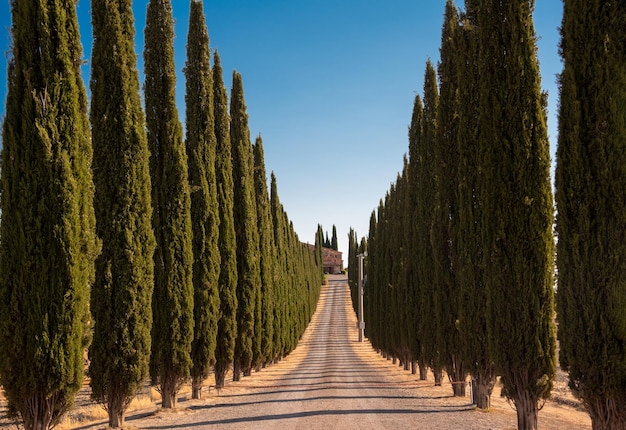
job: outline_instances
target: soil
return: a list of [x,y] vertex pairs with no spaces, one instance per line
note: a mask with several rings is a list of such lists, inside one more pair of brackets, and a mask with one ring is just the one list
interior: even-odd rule
[[[496,386],[492,398],[492,408],[488,411],[480,411],[471,404],[469,397],[453,397],[451,386],[445,377],[443,386],[435,387],[431,373],[427,381],[420,381],[418,376],[377,354],[367,341],[358,342],[358,332],[345,276],[330,276],[329,284],[323,287],[318,309],[298,346],[288,357],[237,382],[230,380],[222,391],[206,390],[203,400],[190,400],[190,387],[185,387],[179,394],[177,408],[172,411],[161,410],[158,396],[147,387],[143,395],[144,400],[127,413],[126,428],[156,429],[208,428],[231,429],[396,429],[401,428],[424,429],[516,429],[516,414],[513,406],[500,396],[500,387]],[[559,371],[552,397],[539,413],[539,429],[591,429],[590,418],[567,388],[567,376]],[[86,411],[95,406],[89,401],[89,386],[85,385],[65,427],[77,429],[101,429],[107,426],[106,414],[90,418]],[[6,419],[6,402],[0,403],[0,425],[17,428]]]

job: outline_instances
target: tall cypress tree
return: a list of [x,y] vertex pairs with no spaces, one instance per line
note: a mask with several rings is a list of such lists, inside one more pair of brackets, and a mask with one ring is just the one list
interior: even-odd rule
[[320,271],[320,278],[322,283],[324,282],[325,272],[324,274],[323,259],[324,235],[323,229],[321,225],[322,224],[318,224],[316,235],[315,244],[315,255],[316,261]]
[[150,164],[152,183],[153,225],[156,239],[153,306],[152,353],[150,367],[152,383],[160,388],[164,408],[174,407],[176,403],[176,393],[189,376],[191,365],[191,345],[193,338],[193,290],[192,271],[193,263],[190,206],[190,191],[188,179],[188,163],[175,101],[175,70],[174,66],[172,6],[169,0],[151,0],[147,9],[144,58],[145,70],[145,99],[148,142],[151,153]]
[[420,330],[420,326],[424,317],[420,310],[420,285],[419,262],[415,257],[419,251],[418,242],[418,217],[422,215],[421,208],[418,204],[418,191],[420,187],[421,152],[423,143],[423,133],[424,119],[423,106],[420,95],[416,95],[413,108],[411,122],[408,133],[409,137],[409,163],[407,171],[408,188],[407,199],[407,230],[406,234],[409,238],[407,252],[412,257],[407,262],[406,274],[407,284],[411,286],[411,291],[409,296],[411,313],[409,320],[410,327],[409,334],[409,346],[412,358],[418,362],[420,370],[420,379],[425,381],[427,374],[427,366],[422,345],[423,337]]
[[276,254],[275,253],[276,274],[274,312],[274,340],[276,359],[281,359],[288,352],[287,347],[286,332],[286,300],[287,282],[286,277],[287,271],[287,266],[285,254],[285,241],[284,222],[282,214],[282,207],[278,195],[276,178],[273,171],[270,178],[270,205]]
[[481,80],[478,70],[479,28],[477,24],[477,1],[465,1],[466,10],[461,18],[462,27],[457,55],[461,56],[458,80],[459,107],[458,142],[458,220],[456,236],[457,240],[457,269],[456,274],[461,291],[463,305],[459,310],[459,327],[462,337],[460,352],[464,363],[472,376],[473,399],[478,408],[486,409],[490,408],[490,399],[496,376],[495,369],[488,350],[487,331],[487,297],[483,280],[484,250],[481,232],[481,223],[484,219],[481,215],[481,190],[478,186],[478,166],[481,158],[478,150],[479,114],[479,87]]
[[[417,224],[417,272],[419,296],[420,315],[430,315],[435,306],[435,295],[433,273],[434,260],[431,239],[431,230],[433,223],[433,215],[432,204],[435,198],[434,163],[434,151],[436,139],[437,121],[437,115],[439,100],[436,72],[430,60],[427,61],[424,82],[424,117],[421,144],[417,151],[418,162],[416,167],[417,179],[416,204],[419,216],[414,220]],[[442,371],[442,361],[437,343],[437,337],[432,335],[437,331],[436,318],[423,318],[419,319],[418,332],[422,349],[422,357],[433,370],[436,385],[441,385]]]
[[561,30],[561,53],[565,67],[560,77],[561,99],[559,117],[559,135],[556,172],[558,289],[557,302],[561,367],[569,372],[570,386],[582,400],[591,417],[593,429],[626,429],[626,232],[623,225],[626,215],[626,169],[626,61],[626,34],[623,29],[626,18],[626,5],[622,2],[586,1],[569,0],[564,2],[564,12]]
[[9,414],[20,416],[26,429],[43,429],[53,427],[72,405],[75,394],[81,387],[84,371],[84,339],[89,287],[94,279],[94,262],[97,252],[93,203],[94,188],[91,171],[92,151],[87,113],[87,98],[81,75],[82,51],[74,1],[11,2],[13,53],[9,60],[6,114],[3,123],[1,184],[0,268],[0,380],[9,404]]
[[234,70],[233,74],[230,111],[231,123],[230,134],[233,171],[232,173],[234,194],[233,213],[235,226],[236,240],[237,270],[238,275],[237,288],[238,307],[237,312],[237,336],[235,345],[233,379],[239,380],[241,371],[248,374],[251,369],[255,343],[255,320],[256,300],[260,287],[259,248],[259,236],[257,222],[256,204],[254,195],[253,158],[248,126],[248,118],[244,98],[242,76]]
[[221,258],[221,267],[218,283],[220,302],[217,341],[215,355],[215,370],[216,388],[223,388],[225,380],[225,376],[233,360],[237,327],[237,309],[238,305],[236,293],[237,279],[236,240],[233,213],[233,177],[229,128],[228,98],[223,81],[221,63],[217,50],[214,55],[213,76],[213,87],[216,145],[216,161],[215,165],[219,214],[220,219],[218,245]]
[[215,354],[219,305],[218,279],[221,261],[218,248],[219,222],[215,168],[216,146],[213,98],[213,80],[210,65],[209,39],[206,26],[202,2],[194,0],[190,5],[189,31],[187,42],[187,62],[184,70],[186,78],[186,145],[189,167],[189,181],[191,189],[191,213],[193,237],[194,331],[191,354],[193,363],[191,370],[192,382],[192,398],[201,398],[203,381],[208,377],[211,367],[215,362]]
[[274,357],[274,346],[273,342],[274,332],[274,310],[275,260],[275,253],[273,229],[267,185],[267,180],[262,139],[258,135],[253,149],[254,161],[254,181],[257,212],[257,223],[259,234],[260,278],[261,282],[261,325],[262,329],[261,344],[261,364],[269,363]]
[[516,405],[519,429],[537,429],[538,401],[549,395],[556,367],[553,287],[554,243],[552,234],[553,216],[552,193],[549,177],[549,145],[546,126],[546,98],[541,92],[534,29],[532,18],[533,0],[512,0],[505,3],[498,0],[481,0],[479,10],[480,51],[478,58],[480,77],[480,161],[478,167],[480,173],[482,232],[485,251],[484,279],[487,293],[487,324],[489,348],[504,387],[504,392]]
[[458,68],[460,67],[458,47],[460,31],[458,12],[452,0],[447,0],[445,9],[440,51],[441,60],[438,67],[440,94],[437,116],[436,144],[434,149],[435,185],[434,218],[431,235],[434,257],[435,313],[438,317],[436,337],[443,364],[456,396],[465,396],[465,381],[467,372],[459,353],[462,337],[457,324],[462,303],[457,278],[457,257],[458,206],[456,189],[458,185],[457,167],[458,161],[457,139],[459,115],[458,96]]
[[416,374],[416,357],[414,348],[415,342],[414,317],[414,292],[415,286],[414,281],[414,275],[411,267],[414,256],[412,248],[413,246],[411,232],[413,221],[412,217],[413,209],[413,203],[411,186],[410,161],[406,153],[403,161],[403,169],[401,183],[402,197],[398,207],[399,212],[398,216],[399,222],[398,229],[400,250],[399,251],[400,265],[399,274],[403,292],[401,296],[403,317],[401,330],[403,331],[402,336],[404,365],[406,370],[410,367],[413,374]]
[[92,19],[94,38],[91,65],[91,117],[94,154],[95,207],[98,235],[102,240],[102,252],[96,261],[96,280],[91,292],[91,310],[95,324],[93,342],[89,352],[92,397],[103,403],[109,415],[109,427],[123,427],[125,410],[148,375],[152,327],[153,259],[155,240],[152,228],[151,186],[149,166],[149,154],[139,90],[139,83],[134,46],[134,21],[131,0],[112,2],[92,0]]
[[356,237],[356,233],[353,228],[350,228],[348,236],[348,280],[352,304],[354,311],[358,313],[359,285],[358,272],[358,243]]
[[364,333],[375,349],[380,351],[378,334],[379,322],[377,317],[378,301],[378,280],[377,261],[377,214],[374,209],[370,215],[368,234],[368,274],[367,287],[364,291],[364,319],[366,322]]

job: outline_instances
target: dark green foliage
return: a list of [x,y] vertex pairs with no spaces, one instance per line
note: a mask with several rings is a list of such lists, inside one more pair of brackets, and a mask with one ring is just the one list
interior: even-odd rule
[[259,235],[260,276],[261,284],[260,296],[261,300],[261,331],[260,360],[262,364],[270,362],[274,357],[274,346],[273,342],[274,332],[274,287],[276,274],[274,238],[269,196],[267,186],[267,179],[264,158],[264,153],[262,139],[258,136],[253,149],[254,161],[254,182],[257,213],[257,224]]
[[91,310],[95,325],[92,345],[89,352],[92,397],[105,405],[109,415],[109,425],[113,428],[123,426],[124,411],[147,377],[150,354],[152,317],[153,261],[155,242],[151,221],[152,212],[148,146],[139,90],[139,83],[134,46],[134,20],[130,1],[111,2],[92,0],[92,18],[94,41],[91,63],[91,116],[94,156],[95,209],[98,235],[102,240],[102,252],[96,261],[96,280],[91,292]]
[[431,233],[431,238],[434,260],[434,313],[436,317],[436,333],[437,345],[443,364],[456,396],[465,396],[465,386],[466,370],[460,356],[460,345],[463,340],[457,323],[463,303],[457,278],[457,254],[458,210],[457,191],[459,99],[459,69],[462,65],[460,61],[459,40],[461,33],[458,12],[452,1],[448,0],[446,4],[442,34],[438,72],[440,87],[440,95],[437,116],[436,144],[434,150],[435,197],[434,206],[434,215]]
[[559,117],[559,135],[556,172],[558,293],[557,298],[561,366],[570,375],[570,386],[582,400],[590,415],[594,429],[626,429],[626,231],[623,226],[626,215],[626,109],[626,33],[623,26],[626,21],[626,4],[619,2],[569,0],[564,2],[564,13],[561,31],[561,53],[565,67],[560,77],[561,99]]
[[305,244],[301,243],[278,197],[276,179],[272,172],[270,188],[270,203],[276,251],[276,269],[274,313],[274,349],[277,359],[287,354],[293,350],[304,331],[315,309],[320,294],[320,268],[316,262],[315,251]]
[[325,236],[324,247],[330,249],[331,247],[331,242],[328,236],[328,232],[326,232]]
[[331,248],[336,251],[338,251],[338,243],[336,226],[334,224],[332,230],[331,244]]
[[171,2],[163,0],[150,0],[147,11],[144,58],[145,70],[145,97],[147,132],[150,151],[150,166],[152,183],[153,225],[156,239],[153,306],[152,353],[150,368],[152,383],[160,387],[164,408],[175,407],[177,390],[189,376],[191,365],[191,345],[193,338],[193,284],[192,277],[193,257],[187,156],[175,102],[175,74],[173,44],[173,27]]
[[[417,222],[416,231],[416,275],[419,294],[418,308],[421,316],[432,315],[436,307],[435,296],[434,274],[433,269],[435,261],[431,239],[431,231],[434,220],[434,212],[432,207],[435,197],[435,148],[437,144],[437,116],[439,101],[436,73],[431,62],[427,60],[424,82],[424,113],[423,128],[421,140],[416,149],[417,159],[415,169],[417,176],[416,202],[417,212],[413,222]],[[436,384],[441,384],[440,380],[443,363],[439,348],[437,344],[438,340],[436,335],[438,322],[436,313],[434,318],[420,318],[418,322],[417,334],[420,338],[420,359],[432,367]]]
[[351,295],[352,306],[355,312],[358,316],[358,285],[359,281],[358,276],[358,244],[355,231],[351,228],[348,235],[348,282]]
[[419,187],[420,152],[423,139],[424,117],[423,105],[420,96],[416,95],[414,101],[412,115],[408,133],[409,143],[409,162],[407,172],[408,189],[407,194],[407,220],[406,235],[409,241],[405,250],[407,256],[406,281],[410,289],[408,303],[411,313],[409,327],[409,337],[408,341],[412,359],[419,361],[420,367],[424,372],[421,376],[425,379],[426,363],[421,342],[422,336],[418,329],[423,316],[420,312],[419,280],[416,256],[418,251],[418,219],[421,210],[418,201],[417,191]]
[[216,159],[215,165],[220,224],[218,245],[221,258],[221,268],[218,283],[220,302],[217,341],[215,355],[216,361],[215,366],[216,388],[223,388],[225,375],[233,360],[235,344],[237,333],[237,309],[238,305],[236,293],[237,279],[236,240],[233,213],[233,170],[231,158],[231,147],[229,129],[228,99],[222,76],[222,69],[219,55],[215,51],[213,70],[213,94],[214,100],[215,134],[217,140]]
[[482,242],[481,223],[485,219],[481,216],[480,191],[478,187],[478,165],[480,158],[478,151],[479,93],[475,90],[481,82],[477,61],[479,45],[476,8],[467,0],[465,13],[461,16],[462,30],[458,40],[457,54],[461,57],[458,78],[458,155],[458,220],[456,256],[457,264],[456,275],[463,305],[459,309],[459,328],[463,339],[459,352],[465,365],[472,376],[473,399],[479,408],[487,410],[490,406],[490,398],[496,376],[495,371],[488,349],[486,317],[487,311],[487,299],[482,275],[484,247]]
[[368,250],[368,261],[367,284],[364,293],[364,307],[365,335],[369,340],[375,349],[380,350],[380,340],[378,303],[379,299],[378,295],[379,289],[378,277],[379,273],[376,265],[378,256],[377,227],[377,218],[376,211],[372,211],[370,218],[367,244]]
[[548,144],[545,121],[545,95],[541,95],[532,18],[532,1],[500,2],[494,0],[466,1],[467,12],[459,16],[452,2],[447,3],[442,39],[440,73],[441,95],[439,99],[436,75],[429,61],[425,76],[423,109],[418,95],[409,132],[409,160],[371,218],[368,245],[368,285],[365,292],[366,332],[375,348],[402,361],[418,359],[421,377],[425,377],[426,365],[432,367],[437,384],[445,365],[453,381],[464,382],[466,362],[474,377],[479,407],[487,407],[495,375],[494,361],[505,385],[505,392],[517,405],[520,428],[536,426],[537,400],[548,395],[555,370],[552,277],[553,273],[552,204],[549,176]]
[[215,362],[215,354],[219,308],[218,280],[221,260],[218,247],[219,225],[219,210],[217,200],[217,188],[215,168],[216,146],[213,94],[213,80],[210,65],[209,40],[201,1],[192,1],[190,5],[189,31],[187,41],[187,60],[184,72],[186,77],[186,145],[189,167],[189,180],[191,192],[191,212],[193,239],[194,331],[191,354],[193,363],[191,370],[193,398],[200,398],[203,381],[209,376],[210,368]]
[[323,258],[324,236],[322,225],[318,223],[318,226],[315,238],[315,252],[316,264],[320,267],[320,272],[321,282],[323,282],[325,274],[324,275]]
[[9,404],[9,413],[20,417],[26,429],[53,427],[70,408],[83,380],[85,337],[89,288],[94,280],[94,261],[98,253],[93,206],[94,188],[91,171],[92,153],[87,112],[87,98],[80,71],[82,51],[74,0],[44,2],[11,1],[13,54],[9,57],[6,109],[2,132],[2,182],[0,238],[0,381]]
[[555,339],[553,285],[554,243],[552,234],[553,214],[552,195],[549,177],[549,145],[546,126],[545,99],[541,93],[532,12],[532,0],[514,0],[504,3],[497,0],[482,0],[479,10],[480,51],[478,57],[480,78],[479,155],[478,168],[484,251],[484,278],[487,295],[487,324],[489,351],[504,385],[504,392],[516,405],[519,428],[537,428],[537,402],[549,395],[555,371]]
[[274,349],[277,359],[282,358],[287,352],[285,330],[286,320],[285,297],[287,289],[287,272],[285,252],[285,243],[282,210],[282,206],[278,198],[276,178],[272,171],[270,182],[270,207],[272,219],[273,230],[275,249],[275,260],[276,274],[274,294]]
[[[248,373],[252,365],[253,356],[260,356],[260,341],[255,335],[255,320],[257,297],[260,293],[259,240],[256,203],[254,192],[254,169],[252,149],[249,135],[248,122],[241,75],[235,71],[233,75],[230,110],[230,136],[232,160],[233,194],[234,198],[233,211],[236,239],[237,273],[237,299],[238,303],[237,316],[237,335],[235,345],[233,380],[239,380],[241,370]],[[256,345],[259,349],[254,351]]]

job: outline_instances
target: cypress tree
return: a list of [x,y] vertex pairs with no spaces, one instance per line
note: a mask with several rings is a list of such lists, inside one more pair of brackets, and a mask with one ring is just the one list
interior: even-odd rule
[[372,268],[372,272],[377,274],[376,279],[377,288],[376,297],[375,318],[377,322],[376,332],[378,337],[377,344],[384,356],[387,357],[389,352],[388,347],[388,338],[384,335],[388,323],[387,319],[388,315],[387,304],[386,298],[387,294],[388,281],[386,275],[385,264],[387,264],[386,257],[385,231],[386,221],[385,217],[386,213],[385,202],[381,199],[378,206],[375,238],[376,253],[372,252]]
[[149,154],[139,90],[139,83],[134,46],[134,22],[131,1],[108,2],[100,0],[92,0],[92,19],[94,38],[91,65],[91,116],[94,156],[95,207],[98,235],[102,240],[102,252],[96,261],[96,280],[91,292],[91,311],[95,322],[93,340],[89,353],[92,397],[103,403],[109,415],[109,426],[115,428],[124,426],[124,412],[148,375],[151,339],[152,313],[151,307],[154,278],[153,254],[156,245],[151,223],[151,184],[149,166]]
[[549,145],[546,126],[545,97],[541,92],[534,29],[532,18],[533,0],[514,0],[504,3],[498,0],[481,0],[479,9],[480,49],[478,58],[480,77],[480,161],[478,167],[480,174],[482,232],[485,249],[484,278],[487,295],[487,325],[489,349],[504,387],[504,394],[516,404],[519,429],[537,429],[538,401],[549,395],[556,368],[553,285],[554,245],[552,233],[553,216],[552,193],[549,177]]
[[[435,197],[434,164],[434,151],[436,139],[437,121],[437,115],[439,100],[436,73],[432,63],[427,60],[424,82],[424,117],[421,144],[417,150],[417,160],[416,171],[417,177],[416,204],[418,213],[415,219],[417,240],[416,260],[418,261],[416,274],[418,279],[420,316],[431,315],[435,306],[435,295],[433,273],[434,260],[431,239],[431,230],[434,219],[432,204]],[[421,357],[432,369],[436,385],[441,385],[442,373],[442,360],[437,343],[437,337],[432,335],[437,332],[437,323],[436,318],[422,318],[418,322],[418,334],[422,350]]]
[[259,234],[260,277],[261,283],[261,325],[262,329],[261,344],[261,361],[266,364],[274,358],[274,346],[273,342],[274,332],[274,310],[275,258],[274,239],[269,197],[267,186],[267,179],[264,158],[263,141],[258,135],[253,149],[254,161],[254,173],[255,195],[257,211],[257,223]]
[[233,212],[233,173],[231,157],[231,149],[229,129],[228,99],[222,76],[222,71],[220,57],[216,50],[214,55],[213,76],[213,87],[216,145],[216,162],[215,166],[217,189],[217,197],[220,223],[218,245],[221,258],[221,267],[218,283],[220,302],[217,341],[215,355],[215,370],[216,388],[223,388],[225,380],[225,376],[233,360],[237,327],[236,317],[238,304],[236,295],[237,277],[236,242]]
[[2,133],[1,207],[0,242],[0,380],[9,405],[9,415],[20,417],[27,429],[52,428],[72,405],[75,394],[81,387],[84,373],[83,358],[89,288],[94,279],[94,259],[98,254],[93,206],[94,187],[91,173],[92,151],[87,113],[87,97],[81,76],[82,50],[74,1],[56,1],[44,2],[11,1],[12,25],[12,54],[8,62],[8,89]]
[[418,191],[420,187],[419,179],[422,159],[420,153],[422,149],[424,120],[423,104],[420,95],[415,95],[411,121],[409,128],[409,161],[407,173],[408,180],[407,207],[407,215],[408,219],[406,236],[409,238],[407,250],[407,255],[412,256],[407,262],[406,277],[407,283],[410,287],[410,304],[411,314],[409,318],[410,329],[409,334],[409,342],[412,359],[418,362],[420,370],[420,379],[425,380],[427,376],[427,366],[422,345],[422,335],[420,329],[423,316],[420,311],[420,305],[421,301],[420,294],[419,262],[415,257],[419,251],[418,221],[422,215],[421,208],[418,204]]
[[324,270],[323,263],[323,254],[324,238],[324,234],[322,226],[319,223],[316,235],[315,246],[315,255],[316,261],[320,271],[320,279],[323,284],[325,276]]
[[354,311],[358,313],[358,289],[359,284],[358,273],[358,260],[357,256],[358,244],[356,237],[356,233],[353,228],[350,228],[348,236],[348,280],[352,303]]
[[561,367],[569,372],[570,386],[581,399],[590,415],[594,429],[626,429],[626,233],[624,229],[626,193],[624,186],[626,179],[626,62],[626,35],[624,28],[626,9],[624,2],[587,1],[567,0],[564,5],[560,47],[564,68],[559,80],[561,93],[556,173],[558,294],[557,299]]
[[280,360],[287,352],[285,329],[286,323],[285,295],[287,290],[286,283],[286,279],[287,269],[285,259],[285,243],[283,226],[282,207],[280,203],[277,191],[277,184],[274,172],[272,172],[270,179],[270,205],[272,220],[275,248],[276,252],[275,257],[276,277],[274,301],[274,333],[275,359]]
[[399,180],[397,189],[399,193],[398,205],[397,222],[398,266],[398,283],[400,290],[399,298],[401,310],[401,323],[399,329],[401,332],[401,344],[402,348],[400,357],[404,365],[405,370],[408,370],[414,361],[411,349],[412,335],[412,324],[411,326],[413,308],[411,304],[412,294],[411,290],[413,285],[409,284],[408,267],[413,255],[408,254],[410,248],[409,237],[407,233],[410,222],[409,211],[410,213],[409,198],[409,162],[406,153],[403,158],[403,170]]
[[237,335],[235,344],[233,380],[237,381],[240,377],[240,370],[249,375],[252,364],[253,355],[259,356],[260,352],[254,351],[255,339],[255,324],[256,301],[260,287],[259,248],[259,236],[257,222],[257,212],[254,191],[254,172],[252,148],[249,135],[248,120],[244,98],[242,76],[234,70],[232,85],[230,111],[230,135],[233,172],[232,173],[234,194],[233,213],[235,226],[237,267],[237,299],[238,303],[237,316]]
[[209,376],[210,367],[214,365],[219,307],[218,280],[221,260],[218,247],[219,221],[215,170],[216,144],[213,99],[213,81],[210,65],[209,39],[206,26],[202,2],[194,0],[190,5],[189,29],[187,43],[187,62],[184,70],[186,78],[186,145],[189,167],[189,180],[191,191],[191,212],[193,239],[194,333],[191,353],[193,364],[191,369],[192,385],[192,398],[201,398],[203,381]]
[[336,251],[338,251],[338,245],[337,230],[335,225],[333,225],[332,230],[331,244],[331,248]]
[[191,344],[193,340],[193,292],[192,269],[193,263],[190,206],[190,191],[188,179],[188,163],[175,101],[175,70],[174,66],[172,6],[169,0],[151,0],[147,9],[144,58],[145,70],[145,98],[148,141],[151,153],[150,162],[152,185],[153,225],[156,239],[153,305],[152,352],[150,367],[152,383],[161,390],[163,408],[176,407],[176,393],[189,376],[192,364],[191,355]]
[[377,260],[377,243],[376,239],[377,225],[377,214],[375,210],[370,214],[367,248],[368,246],[368,274],[367,287],[364,291],[364,320],[367,322],[365,326],[364,334],[368,339],[376,350],[380,351],[378,339],[378,321],[377,314],[378,292],[378,275],[376,262]]
[[466,10],[461,18],[462,25],[458,51],[460,68],[458,78],[459,109],[458,140],[458,191],[457,268],[456,273],[463,305],[459,310],[459,327],[463,341],[459,347],[462,359],[472,376],[473,399],[478,408],[486,409],[490,408],[490,399],[496,376],[495,369],[488,350],[487,331],[487,299],[483,277],[483,245],[481,231],[481,190],[478,186],[478,167],[480,160],[478,149],[479,113],[479,87],[481,80],[478,70],[477,60],[479,45],[477,19],[475,1],[466,0]]
[[467,372],[459,354],[462,337],[457,327],[457,323],[462,302],[457,279],[457,245],[458,206],[456,189],[458,185],[457,167],[458,159],[457,137],[458,131],[458,72],[460,55],[457,48],[460,31],[458,12],[452,0],[447,0],[445,9],[438,70],[440,94],[437,116],[436,144],[434,149],[435,185],[434,217],[431,237],[434,256],[435,306],[435,314],[438,318],[436,337],[440,354],[455,396],[465,396],[465,381]]
[[[292,232],[289,219],[282,202],[275,207],[280,208],[277,213],[278,216],[281,220],[279,224],[282,228],[283,245],[282,262],[283,264],[282,269],[287,274],[284,285],[283,294],[283,322],[284,350],[286,356],[295,348],[295,319],[294,306],[296,302],[296,298],[294,292],[294,288],[297,284],[295,282],[297,278],[297,269],[294,265],[292,236]],[[277,192],[275,201],[279,202]]]
[[390,245],[391,267],[392,303],[392,311],[394,339],[394,357],[398,358],[401,365],[407,366],[410,361],[410,352],[408,347],[406,314],[407,310],[406,297],[406,279],[404,265],[404,252],[403,245],[404,201],[406,194],[406,172],[408,165],[408,160],[405,155],[402,173],[398,173],[396,181],[392,187],[393,191],[390,204],[390,217],[391,236]]

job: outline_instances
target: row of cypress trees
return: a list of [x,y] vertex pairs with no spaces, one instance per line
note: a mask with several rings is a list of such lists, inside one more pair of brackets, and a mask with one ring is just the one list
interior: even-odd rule
[[[409,134],[409,154],[399,175],[370,218],[365,305],[366,333],[375,348],[406,363],[419,363],[421,377],[426,378],[426,368],[431,368],[437,384],[441,384],[444,369],[456,395],[464,395],[467,374],[472,376],[475,401],[480,408],[487,408],[496,375],[500,375],[504,393],[516,405],[519,429],[537,429],[538,403],[549,395],[556,369],[556,350],[554,316],[554,255],[552,194],[549,177],[550,160],[546,121],[546,96],[541,92],[532,15],[533,1],[468,0],[461,14],[450,0],[445,7],[438,71],[427,61],[423,97],[416,96]],[[356,237],[352,235],[350,249],[357,250]]]
[[93,324],[93,341],[89,350],[92,397],[107,408],[111,428],[123,426],[124,412],[148,376],[161,392],[164,407],[174,407],[179,387],[191,378],[194,397],[200,397],[203,382],[214,368],[217,388],[224,385],[226,372],[234,365],[234,379],[288,354],[296,345],[315,309],[322,279],[316,253],[300,241],[278,197],[276,179],[272,173],[269,193],[261,138],[250,141],[241,75],[234,71],[230,111],[218,53],[211,68],[209,42],[201,1],[191,0],[186,67],[186,135],[184,139],[174,99],[173,23],[170,0],[150,0],[145,31],[145,118],[142,110],[134,44],[134,22],[131,0],[92,0],[93,45],[90,114],[80,72],[82,57],[74,0],[49,2],[11,2],[13,42],[6,115],[3,126],[0,268],[1,321],[0,380],[7,396],[11,413],[21,418],[28,429],[52,428],[68,410],[83,380],[84,357]]
[[318,230],[317,234],[320,234],[323,240],[323,247],[337,251],[338,249],[338,245],[337,230],[335,225],[333,223],[332,231],[332,235],[329,239],[327,231],[324,237],[324,231],[321,225],[318,225]]
[[[548,166],[545,131],[545,97],[539,93],[532,25],[522,26],[495,2],[465,1],[466,11],[458,15],[450,1],[446,7],[439,68],[439,96],[433,91],[434,71],[427,65],[423,103],[417,95],[409,135],[409,161],[371,219],[368,241],[358,246],[355,233],[350,231],[349,261],[351,286],[356,303],[356,254],[368,249],[366,303],[367,334],[378,349],[405,360],[422,360],[436,372],[444,366],[456,390],[468,371],[473,378],[474,398],[479,407],[487,407],[495,375],[501,375],[506,395],[513,399],[518,410],[518,428],[537,428],[536,400],[549,394],[554,368],[554,329],[552,325],[551,196],[546,180]],[[558,270],[557,318],[561,368],[569,372],[570,386],[589,412],[594,430],[626,428],[626,289],[624,285],[624,146],[626,142],[626,50],[626,6],[619,2],[565,0],[560,49],[564,64],[560,82],[559,134],[556,165],[556,266]],[[533,2],[521,1],[507,11],[529,18]],[[436,139],[427,133],[436,102]],[[419,174],[425,170],[434,178],[434,183]],[[508,26],[492,19],[494,15],[507,20]]]

